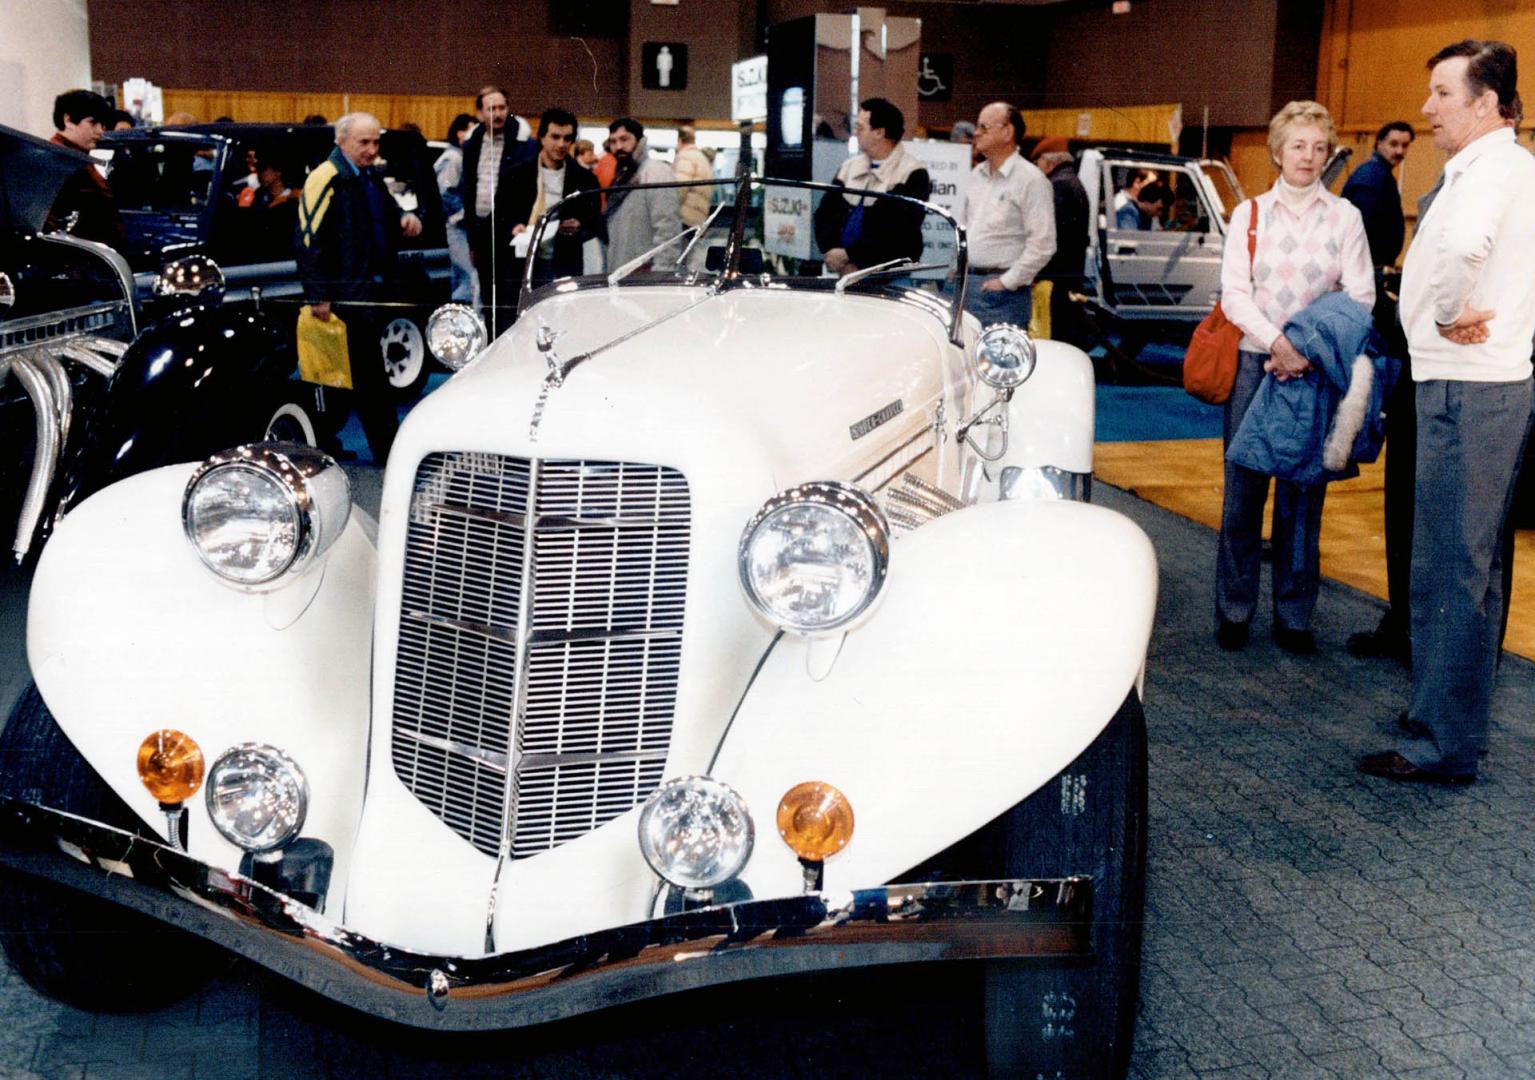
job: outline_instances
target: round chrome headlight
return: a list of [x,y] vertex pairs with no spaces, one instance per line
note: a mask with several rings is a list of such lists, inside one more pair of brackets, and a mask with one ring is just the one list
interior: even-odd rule
[[309,797],[307,781],[299,767],[288,755],[270,746],[248,743],[229,749],[217,759],[210,770],[206,784],[206,803],[210,818],[218,832],[236,846],[253,853],[272,851],[296,839],[305,821]]
[[744,801],[731,787],[709,777],[697,776],[670,780],[651,795],[642,808],[638,828],[640,848],[648,864],[663,880],[684,889],[709,889],[736,877],[750,857],[754,840],[754,826]]
[[151,288],[153,296],[162,298],[177,297],[196,299],[206,303],[216,303],[223,299],[226,289],[225,277],[217,263],[206,255],[188,255],[165,263],[154,278]]
[[427,321],[426,334],[428,348],[439,361],[454,371],[460,370],[484,348],[488,339],[485,323],[470,306],[459,304],[447,304],[437,309]]
[[856,487],[838,482],[816,482],[790,489],[770,499],[746,526],[738,551],[739,576],[749,602],[768,620],[786,630],[809,635],[842,630],[870,608],[883,586],[888,570],[890,527],[874,499]]
[[981,335],[976,347],[974,360],[978,377],[988,385],[998,389],[1016,388],[1029,378],[1035,367],[1037,356],[1036,346],[1024,330],[1011,324],[999,323],[988,327]]
[[239,588],[258,589],[278,583],[286,575],[303,572],[341,535],[350,513],[349,482],[343,469],[327,455],[311,447],[289,443],[259,443],[216,454],[202,465],[188,481],[182,507],[184,530],[199,558],[218,578]]

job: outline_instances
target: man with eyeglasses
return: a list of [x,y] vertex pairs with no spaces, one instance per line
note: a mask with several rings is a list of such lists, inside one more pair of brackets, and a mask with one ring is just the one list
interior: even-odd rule
[[904,118],[899,108],[884,98],[871,98],[861,102],[853,132],[861,152],[844,162],[832,182],[847,193],[828,193],[817,208],[814,221],[816,240],[824,253],[825,269],[840,276],[902,257],[919,260],[923,251],[922,208],[893,199],[869,199],[862,192],[884,192],[926,201],[931,192],[931,180],[924,164],[899,146],[904,133]]
[[1006,322],[1026,329],[1032,316],[1032,289],[1035,279],[1056,251],[1056,232],[1053,190],[1043,172],[1017,152],[1026,127],[1018,110],[1005,102],[993,102],[980,111],[976,124],[975,149],[984,159],[974,169],[956,217],[967,230],[969,261],[965,290],[965,306],[984,326]]

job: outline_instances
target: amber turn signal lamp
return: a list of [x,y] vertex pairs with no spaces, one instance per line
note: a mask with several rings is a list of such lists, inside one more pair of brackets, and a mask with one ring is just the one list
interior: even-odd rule
[[796,785],[784,795],[778,807],[776,819],[779,832],[787,844],[800,859],[815,862],[821,861],[841,851],[851,839],[854,829],[854,817],[850,802],[838,789],[824,782],[812,781]]
[[190,736],[172,729],[163,729],[149,735],[140,745],[137,755],[137,768],[139,777],[152,796],[163,805],[182,804],[199,789],[203,781],[205,765],[203,752]]

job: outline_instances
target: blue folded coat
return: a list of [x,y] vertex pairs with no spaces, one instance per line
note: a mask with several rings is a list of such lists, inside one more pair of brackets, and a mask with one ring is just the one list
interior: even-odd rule
[[1306,485],[1358,475],[1357,463],[1375,461],[1386,434],[1383,407],[1399,368],[1399,362],[1385,354],[1382,341],[1373,329],[1370,309],[1336,290],[1314,301],[1285,324],[1284,334],[1313,367],[1303,376],[1281,382],[1271,374],[1265,375],[1227,451],[1227,459],[1252,470]]

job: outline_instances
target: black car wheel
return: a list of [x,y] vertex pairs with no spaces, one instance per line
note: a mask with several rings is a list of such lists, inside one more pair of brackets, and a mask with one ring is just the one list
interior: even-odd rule
[[1006,876],[1059,877],[1074,874],[1090,875],[1093,882],[1093,960],[1080,965],[1043,965],[1027,960],[996,961],[985,965],[984,1021],[989,1071],[994,1075],[1043,1075],[1053,1077],[1121,1077],[1127,1071],[1138,1001],[1144,903],[1147,795],[1146,728],[1138,693],[1132,690],[1112,721],[1089,748],[1053,780],[986,828]]
[[[205,941],[117,905],[21,875],[0,874],[0,945],[14,970],[34,988],[55,999],[86,1009],[111,1012],[140,1011],[159,1007],[189,994],[229,962],[229,954]],[[0,791],[128,831],[151,835],[136,815],[102,782],[58,726],[34,685],[27,686],[0,735]]]
[[314,386],[301,382],[290,382],[285,384],[269,408],[263,436],[264,440],[292,442],[316,447],[320,445],[324,425],[319,418],[314,399]]
[[419,395],[426,382],[429,367],[424,335],[419,325],[410,317],[400,316],[384,324],[380,334],[380,348],[388,381],[397,401],[410,401]]

